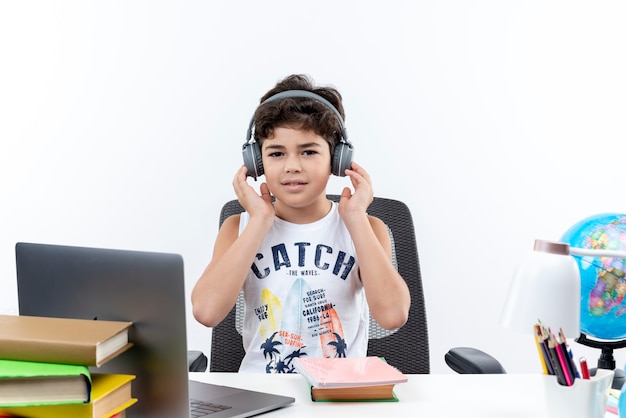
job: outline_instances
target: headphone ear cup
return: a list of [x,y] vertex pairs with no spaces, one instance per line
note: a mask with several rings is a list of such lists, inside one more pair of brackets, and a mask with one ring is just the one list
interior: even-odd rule
[[337,176],[345,176],[345,170],[351,168],[351,165],[353,153],[353,148],[351,144],[342,141],[337,144],[334,151],[332,165],[331,169],[333,174]]
[[264,174],[264,170],[262,162],[262,158],[259,145],[256,141],[251,143],[248,143],[243,146],[242,153],[244,164],[247,169],[247,175],[252,177],[256,180],[260,176]]

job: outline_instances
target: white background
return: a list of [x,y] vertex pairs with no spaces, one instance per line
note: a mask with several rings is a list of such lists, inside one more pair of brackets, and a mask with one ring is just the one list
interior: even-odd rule
[[[372,175],[376,194],[405,201],[413,212],[422,268],[430,332],[432,372],[450,373],[442,358],[450,347],[464,345],[482,348],[498,358],[509,372],[534,372],[540,369],[532,337],[501,328],[497,322],[513,269],[536,238],[557,240],[576,221],[599,212],[626,212],[624,173],[626,94],[626,5],[620,1],[344,1],[27,1],[0,2],[0,312],[17,313],[14,244],[23,241],[180,253],[184,258],[188,294],[210,258],[221,203],[234,197],[230,182],[241,162],[240,150],[248,123],[261,95],[288,73],[308,73],[320,84],[333,84],[343,93],[349,135],[356,148],[355,157]],[[209,351],[211,331],[195,323],[188,310],[189,347]],[[587,354],[594,364],[599,352],[574,345],[574,353]],[[339,192],[346,179],[334,179],[328,192]],[[618,353],[618,367],[623,367],[626,353]]]

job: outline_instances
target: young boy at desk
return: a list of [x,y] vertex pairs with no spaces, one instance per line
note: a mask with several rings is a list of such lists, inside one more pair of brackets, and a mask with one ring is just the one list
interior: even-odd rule
[[[194,287],[191,297],[194,317],[208,327],[216,326],[233,307],[242,288],[244,292],[245,308],[243,339],[245,354],[239,371],[278,373],[295,372],[291,360],[296,357],[354,357],[367,355],[369,312],[381,327],[388,329],[400,328],[407,320],[410,301],[408,286],[392,265],[390,237],[382,220],[367,215],[366,211],[373,198],[371,179],[364,168],[351,160],[352,147],[346,136],[341,95],[335,88],[316,86],[308,76],[292,75],[279,82],[263,96],[251,122],[244,150],[244,165],[237,171],[233,181],[234,192],[246,212],[226,219],[217,235],[212,259]],[[349,177],[353,190],[345,186],[338,204],[327,200],[326,187],[331,174]],[[258,194],[247,182],[247,176],[266,175]]]

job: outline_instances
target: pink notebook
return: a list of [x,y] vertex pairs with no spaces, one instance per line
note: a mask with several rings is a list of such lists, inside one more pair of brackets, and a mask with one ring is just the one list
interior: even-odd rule
[[296,369],[313,387],[324,388],[386,385],[406,382],[408,378],[401,372],[378,357],[372,356],[368,357],[348,358],[294,358],[294,365]]

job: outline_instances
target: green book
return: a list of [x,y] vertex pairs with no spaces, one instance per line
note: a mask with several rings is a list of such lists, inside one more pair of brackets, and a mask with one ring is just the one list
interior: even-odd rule
[[0,407],[5,407],[35,405],[46,405],[84,403],[90,403],[91,387],[91,376],[89,370],[86,366],[6,360],[0,359]]

